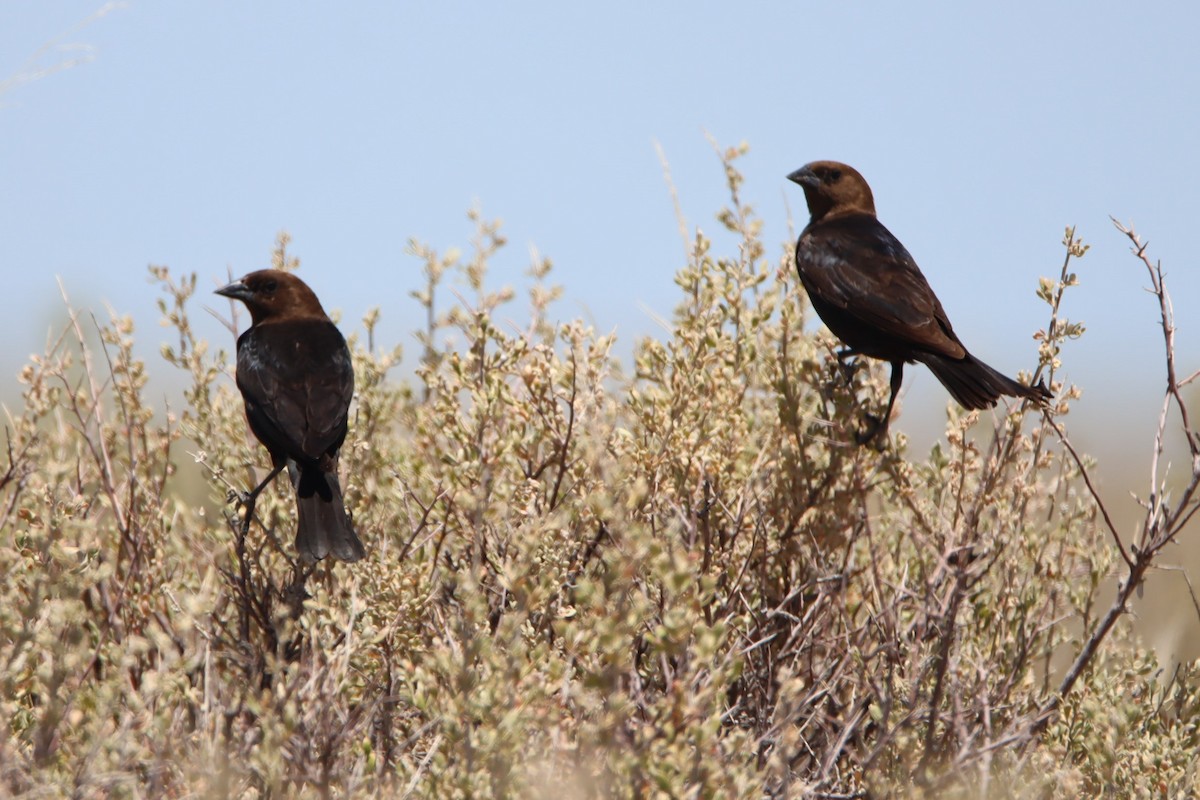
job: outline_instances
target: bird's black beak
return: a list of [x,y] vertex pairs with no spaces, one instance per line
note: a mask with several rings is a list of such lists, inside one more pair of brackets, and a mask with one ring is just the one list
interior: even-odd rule
[[817,187],[821,181],[817,176],[807,165],[794,171],[787,176],[789,180],[803,187]]
[[227,297],[244,301],[248,300],[251,296],[252,292],[243,280],[239,279],[230,283],[222,288],[215,290],[215,293]]

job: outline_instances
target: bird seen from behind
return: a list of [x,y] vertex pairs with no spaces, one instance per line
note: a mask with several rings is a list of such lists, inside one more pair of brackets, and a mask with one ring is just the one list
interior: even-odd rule
[[295,275],[281,270],[267,269],[250,273],[215,292],[244,303],[251,315],[251,325],[237,340],[236,382],[242,394],[249,427],[271,456],[273,471],[242,500],[245,510],[242,532],[247,532],[257,496],[286,466],[296,494],[298,523],[295,546],[304,562],[315,562],[329,555],[348,563],[362,559],[366,553],[347,516],[337,475],[338,452],[347,434],[348,411],[355,384],[350,353],[345,341],[310,288]]
[[877,218],[871,189],[860,173],[850,166],[834,161],[814,161],[787,176],[803,188],[811,218],[798,239],[795,254],[799,276],[816,312],[828,328],[846,345],[838,359],[859,354],[891,363],[890,398],[882,419],[871,419],[868,428],[857,436],[859,443],[885,440],[892,410],[902,382],[904,363],[924,362],[960,405],[972,410],[993,407],[1002,395],[1026,398],[1040,404],[1053,397],[1043,384],[1029,387],[1003,375],[969,353],[955,333],[945,312],[914,260],[897,238]]

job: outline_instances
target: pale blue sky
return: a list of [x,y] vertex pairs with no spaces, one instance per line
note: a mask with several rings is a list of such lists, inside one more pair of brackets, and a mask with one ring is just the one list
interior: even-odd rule
[[[689,222],[711,232],[724,192],[722,173],[704,132],[725,144],[749,141],[744,195],[762,214],[773,256],[784,245],[787,201],[803,225],[803,197],[783,176],[806,161],[832,157],[858,166],[874,188],[881,218],[914,253],[969,348],[1007,374],[1034,365],[1032,331],[1045,324],[1046,308],[1033,296],[1038,276],[1058,272],[1063,227],[1074,223],[1092,247],[1065,312],[1089,325],[1088,336],[1065,354],[1069,376],[1089,392],[1077,407],[1099,439],[1129,415],[1146,450],[1161,391],[1161,347],[1144,278],[1106,215],[1134,221],[1168,265],[1178,310],[1183,367],[1200,367],[1200,281],[1193,266],[1193,232],[1200,207],[1198,6],[1185,3],[862,4],[619,2],[599,4],[459,3],[129,2],[80,29],[100,1],[0,2],[0,80],[13,79],[83,54],[88,62],[0,91],[0,265],[6,281],[0,304],[7,334],[0,367],[7,376],[44,343],[58,301],[55,276],[62,276],[76,304],[132,314],[152,369],[162,332],[144,267],[151,262],[201,274],[201,287],[266,265],[276,231],[290,230],[306,278],[351,331],[368,306],[383,306],[382,342],[401,342],[412,353],[419,263],[402,252],[408,237],[442,248],[468,243],[467,208],[478,199],[486,215],[502,218],[512,245],[497,263],[493,282],[522,283],[531,244],[556,262],[555,280],[567,288],[557,316],[585,315],[625,343],[658,331],[651,314],[668,317],[679,296],[672,279],[683,253],[653,142],[665,148]],[[910,369],[901,428],[940,425],[946,396],[926,370]]]

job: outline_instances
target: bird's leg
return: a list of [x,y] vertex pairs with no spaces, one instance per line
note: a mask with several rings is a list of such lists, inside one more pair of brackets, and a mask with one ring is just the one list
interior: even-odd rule
[[890,395],[888,404],[882,418],[869,414],[865,415],[869,424],[866,429],[860,432],[856,437],[859,445],[871,443],[881,450],[886,441],[891,416],[897,396],[902,384],[904,361],[893,361],[890,379]]
[[884,431],[886,432],[898,394],[902,386],[904,361],[894,361],[892,364],[892,370],[890,378],[890,395],[888,405],[885,411],[883,418]]
[[251,492],[242,494],[238,500],[245,510],[245,514],[242,525],[242,535],[244,536],[248,533],[251,519],[252,519],[258,495],[274,480],[286,465],[286,460],[274,467],[264,480],[259,483]]

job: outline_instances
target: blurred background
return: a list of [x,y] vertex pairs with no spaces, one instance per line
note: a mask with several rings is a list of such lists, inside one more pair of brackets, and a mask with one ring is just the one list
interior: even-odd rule
[[[403,252],[410,236],[441,250],[468,243],[467,209],[477,202],[486,217],[501,217],[510,242],[489,282],[522,285],[533,246],[557,265],[550,279],[566,287],[557,315],[584,318],[619,337],[618,355],[628,355],[638,337],[659,335],[680,295],[671,278],[685,256],[657,149],[664,152],[688,223],[714,235],[727,191],[709,136],[724,147],[748,141],[743,196],[765,221],[764,238],[782,253],[807,218],[802,194],[783,177],[806,161],[829,158],[853,163],[871,182],[881,218],[914,254],[971,351],[1009,375],[1036,365],[1034,332],[1046,324],[1048,308],[1034,296],[1039,276],[1059,274],[1068,224],[1091,246],[1063,310],[1088,333],[1063,353],[1065,378],[1085,390],[1069,418],[1073,440],[1100,461],[1094,474],[1123,531],[1132,537],[1139,515],[1130,491],[1145,495],[1164,382],[1162,335],[1146,275],[1108,216],[1133,224],[1165,265],[1178,313],[1177,355],[1184,375],[1200,367],[1200,277],[1192,266],[1193,228],[1200,206],[1200,50],[1193,44],[1200,6],[1175,2],[1134,9],[1125,3],[909,4],[869,9],[838,4],[609,3],[586,9],[567,4],[366,3],[305,5],[281,2],[180,4],[62,0],[0,3],[0,263],[6,342],[0,353],[0,375],[13,376],[61,325],[65,313],[56,277],[79,308],[132,315],[152,373],[161,340],[148,263],[199,274],[201,291],[266,265],[278,230],[290,231],[303,275],[350,333],[370,306],[384,309],[376,341],[414,346],[421,262]],[[1181,572],[1153,574],[1134,625],[1167,658],[1200,657],[1200,625]],[[948,396],[926,369],[909,369],[897,428],[910,434],[915,457],[940,436]],[[1200,524],[1166,558],[1196,573],[1200,565]],[[216,320],[197,314],[211,340],[232,344]],[[1185,451],[1176,440],[1174,484],[1186,477]],[[11,408],[20,387],[10,378],[0,396]]]

